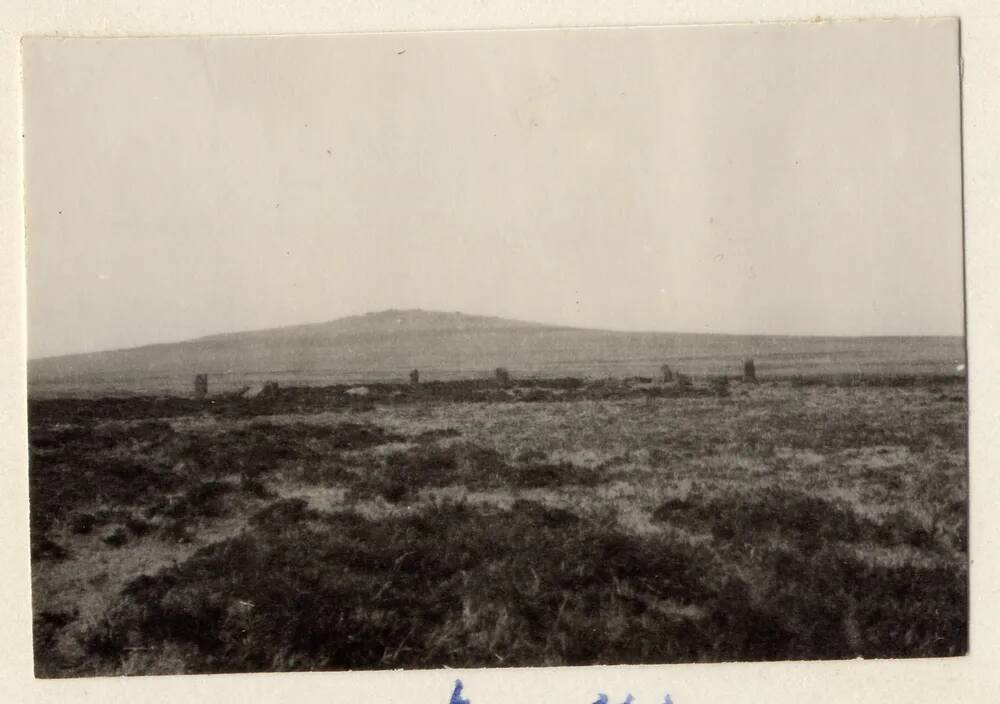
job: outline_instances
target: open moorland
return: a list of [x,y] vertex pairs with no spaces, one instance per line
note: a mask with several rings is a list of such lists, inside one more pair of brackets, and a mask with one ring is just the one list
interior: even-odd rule
[[551,378],[368,384],[363,394],[344,385],[274,389],[253,399],[224,394],[203,399],[134,395],[124,398],[33,398],[29,410],[35,669],[42,677],[235,671],[545,665],[957,655],[967,648],[967,524],[966,385],[962,375],[872,375],[765,378],[756,384],[704,376],[686,384],[630,379]]
[[213,393],[233,393],[245,386],[273,381],[285,386],[319,386],[399,381],[417,367],[423,380],[449,381],[486,377],[494,367],[505,366],[520,379],[564,377],[592,379],[646,376],[666,361],[689,374],[701,376],[732,374],[744,357],[756,358],[759,373],[768,378],[823,375],[952,374],[966,360],[962,337],[815,337],[607,331],[547,325],[500,318],[417,310],[389,310],[314,324],[211,336],[175,343],[29,360],[28,369],[29,391],[33,398],[188,395],[194,373],[210,374]]

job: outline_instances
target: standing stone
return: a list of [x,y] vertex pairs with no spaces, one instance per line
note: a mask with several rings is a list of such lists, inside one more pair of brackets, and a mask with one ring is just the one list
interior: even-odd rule
[[757,383],[757,378],[755,368],[755,364],[753,358],[748,358],[744,360],[743,367],[743,378],[744,382]]
[[409,378],[411,385],[415,385],[419,384],[419,372],[417,369],[413,369],[409,374]]
[[256,383],[245,388],[240,395],[243,398],[251,399],[258,398],[263,392],[264,388],[264,384]]
[[730,395],[729,388],[729,381],[728,377],[719,377],[712,381],[712,387],[718,397],[727,397]]
[[495,377],[498,383],[504,386],[508,385],[510,381],[510,376],[509,372],[506,368],[502,367],[495,368]]
[[203,399],[207,396],[208,390],[208,383],[207,374],[196,374],[194,381],[194,394],[196,399]]
[[274,398],[278,393],[280,388],[278,383],[274,381],[268,381],[262,384],[258,383],[248,387],[241,393],[242,398],[253,399],[261,399]]
[[672,382],[674,379],[674,374],[669,365],[665,364],[660,367],[662,378],[661,376],[663,382],[668,383]]

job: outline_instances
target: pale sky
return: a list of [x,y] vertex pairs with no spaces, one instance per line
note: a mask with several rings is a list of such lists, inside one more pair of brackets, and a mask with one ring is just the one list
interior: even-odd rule
[[574,31],[493,32],[202,39],[26,40],[24,46],[29,338],[30,357],[180,340],[208,334],[327,320],[390,307],[458,311],[569,325],[628,330],[839,335],[963,334],[958,25],[954,21],[890,22]]

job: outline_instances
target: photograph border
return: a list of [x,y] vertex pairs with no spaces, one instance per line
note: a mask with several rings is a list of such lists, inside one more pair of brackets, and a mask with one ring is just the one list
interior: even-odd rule
[[382,702],[448,702],[458,678],[465,684],[462,696],[477,704],[521,699],[589,704],[605,693],[611,703],[632,694],[637,704],[662,703],[668,693],[673,703],[735,701],[799,702],[810,698],[867,702],[947,700],[967,702],[1000,700],[1000,672],[992,662],[1000,648],[1000,634],[991,626],[1000,614],[992,598],[1000,589],[996,559],[997,522],[990,519],[1000,497],[1000,481],[989,461],[1000,453],[996,424],[1000,417],[1000,403],[987,392],[1000,383],[1000,316],[991,269],[1000,259],[1000,181],[999,96],[994,81],[1000,69],[1000,21],[990,0],[942,3],[932,8],[934,17],[960,17],[965,304],[969,408],[970,651],[967,656],[947,659],[621,666],[390,672],[228,675],[40,680],[33,679],[28,545],[26,383],[22,107],[20,37],[24,35],[86,36],[245,35],[520,29],[607,28],[641,26],[909,18],[929,8],[915,2],[763,2],[749,7],[734,0],[706,4],[693,1],[665,5],[647,0],[614,8],[591,3],[535,8],[509,1],[482,6],[449,1],[430,8],[412,2],[381,10],[361,4],[335,8],[318,0],[252,10],[233,0],[212,4],[159,0],[145,3],[97,2],[78,6],[46,1],[0,9],[0,48],[6,69],[0,74],[1,114],[0,158],[8,168],[0,170],[0,231],[4,255],[0,263],[0,340],[4,348],[0,409],[4,433],[0,446],[0,495],[4,503],[0,518],[0,557],[7,569],[0,585],[6,653],[0,665],[0,680],[10,701],[198,701],[221,696],[248,701],[328,702],[344,700]]

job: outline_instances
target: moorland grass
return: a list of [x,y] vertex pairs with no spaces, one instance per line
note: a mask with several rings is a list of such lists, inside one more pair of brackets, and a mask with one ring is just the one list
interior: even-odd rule
[[[706,383],[651,389],[642,381],[515,381],[504,390],[491,381],[373,386],[364,403],[346,400],[345,389],[285,390],[266,401],[165,399],[58,401],[33,406],[30,418],[32,557],[37,579],[36,662],[44,676],[197,671],[564,664],[951,655],[966,651],[967,543],[964,386],[947,380],[918,381],[727,384],[728,395]],[[77,619],[68,604],[80,589],[81,603],[100,604],[100,610]],[[143,568],[101,576],[101,560]],[[464,494],[469,505],[438,505],[436,496]],[[77,566],[90,568],[87,583],[72,579]]]
[[608,479],[600,468],[576,466],[567,462],[552,463],[544,460],[544,454],[518,457],[518,461],[512,462],[495,449],[468,442],[460,442],[445,446],[419,445],[407,450],[392,453],[380,464],[367,467],[362,473],[349,479],[353,497],[360,498],[378,495],[391,502],[411,499],[423,489],[450,486],[463,486],[472,490],[487,489],[524,489],[580,485],[593,486]]
[[135,580],[124,589],[122,607],[91,636],[90,653],[105,660],[123,660],[134,649],[174,648],[192,672],[708,661],[954,655],[965,651],[965,604],[961,576],[941,569],[871,567],[832,545],[809,550],[769,545],[754,557],[752,581],[733,573],[714,549],[665,536],[642,538],[624,533],[614,526],[520,500],[507,512],[487,511],[460,504],[437,505],[416,515],[372,521],[353,513],[322,514],[295,500],[277,502],[253,518],[253,530],[202,550],[181,565]]

